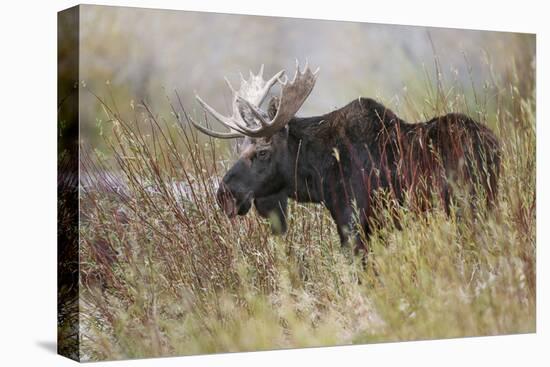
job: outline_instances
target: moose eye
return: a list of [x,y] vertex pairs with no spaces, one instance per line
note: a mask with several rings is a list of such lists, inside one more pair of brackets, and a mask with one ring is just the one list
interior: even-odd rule
[[265,160],[269,158],[270,152],[267,150],[261,150],[257,152],[257,157],[261,160]]

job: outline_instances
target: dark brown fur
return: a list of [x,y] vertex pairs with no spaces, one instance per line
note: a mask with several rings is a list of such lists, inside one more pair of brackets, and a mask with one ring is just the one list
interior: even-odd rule
[[[242,157],[227,174],[218,193],[219,198],[229,193],[234,197],[241,216],[247,213],[252,197],[259,214],[266,216],[275,213],[282,225],[282,230],[286,229],[286,210],[287,198],[308,202],[319,202],[326,206],[335,220],[342,243],[347,243],[353,231],[354,207],[358,210],[360,226],[368,237],[372,231],[372,225],[376,212],[376,193],[382,190],[390,194],[398,204],[404,202],[405,196],[411,198],[410,204],[424,211],[433,201],[433,196],[438,197],[448,213],[454,187],[467,188],[473,196],[485,195],[490,204],[496,199],[500,166],[500,146],[497,138],[488,128],[461,114],[447,114],[422,123],[408,123],[400,119],[391,111],[372,99],[358,98],[344,107],[321,116],[292,119],[287,126],[272,137],[258,142],[250,141],[247,146],[246,163]],[[250,149],[251,144],[269,145],[269,158],[258,158]],[[277,101],[272,100],[267,113],[272,116],[276,111]],[[355,234],[357,247],[367,247],[359,235]]]

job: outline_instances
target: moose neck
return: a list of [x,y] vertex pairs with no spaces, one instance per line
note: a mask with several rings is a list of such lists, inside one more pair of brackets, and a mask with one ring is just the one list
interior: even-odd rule
[[327,159],[326,154],[326,148],[319,144],[319,140],[308,134],[303,128],[309,125],[317,123],[322,120],[321,117],[312,117],[308,118],[295,118],[289,124],[288,147],[289,171],[287,177],[287,193],[289,197],[300,202],[322,202],[322,192],[323,166]]

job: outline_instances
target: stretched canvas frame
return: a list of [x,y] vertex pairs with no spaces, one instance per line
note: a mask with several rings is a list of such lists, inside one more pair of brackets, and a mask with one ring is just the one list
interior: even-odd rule
[[[296,19],[93,6],[87,5],[68,9],[58,14],[58,353],[76,360],[118,359],[364,343],[535,332],[535,236],[535,35],[500,32],[455,30]],[[384,119],[394,110],[416,122],[458,112],[491,129],[502,144],[502,167],[496,209],[478,210],[459,202],[479,200],[479,196],[456,197],[446,214],[436,197],[434,207],[416,212],[413,205],[393,207],[391,193],[380,194],[382,219],[386,223],[371,234],[362,227],[344,227],[369,246],[367,258],[353,253],[353,245],[340,247],[341,232],[322,205],[297,203],[289,197],[290,209],[283,216],[286,235],[272,235],[282,223],[272,211],[263,216],[259,197],[254,198],[255,211],[237,219],[224,217],[230,209],[219,199],[222,177],[235,161],[243,158],[243,138],[236,144],[222,143],[194,128],[191,119],[207,130],[224,128],[206,115],[194,94],[207,95],[224,115],[231,115],[231,98],[217,66],[230,73],[253,68],[255,75],[262,62],[269,77],[284,68],[292,81],[294,58],[300,58],[301,71],[307,57],[313,69],[321,66],[317,84],[297,116],[322,115],[355,100],[361,110],[372,100],[383,101]],[[134,33],[120,29],[120,22],[134,16],[160,35],[177,35],[182,52],[167,39],[134,29]],[[339,163],[346,158],[344,151],[328,146],[327,160]],[[408,43],[428,47],[432,58],[420,60]],[[352,54],[345,44],[362,41],[366,44],[387,45],[387,49],[355,47]],[[373,68],[359,80],[355,75],[362,64]],[[352,200],[350,204],[360,218],[362,204]],[[138,43],[158,45],[139,53]],[[218,34],[208,33],[208,27],[226,30]],[[198,28],[191,19],[208,19]],[[237,85],[238,75],[229,75],[230,84]],[[244,23],[253,31],[237,32]],[[181,68],[176,60],[192,59]],[[402,53],[393,51],[402,39]],[[168,49],[176,54],[150,52]],[[402,65],[407,56],[416,61]],[[265,106],[266,119],[273,117]],[[325,119],[314,120],[321,127]],[[338,135],[335,128],[326,135]]]

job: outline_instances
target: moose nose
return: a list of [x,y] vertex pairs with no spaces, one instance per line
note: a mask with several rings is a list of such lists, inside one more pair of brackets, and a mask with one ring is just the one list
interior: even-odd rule
[[223,181],[221,183],[217,191],[217,195],[216,196],[217,202],[224,211],[229,218],[234,218],[237,214],[237,209],[236,200],[227,186]]

